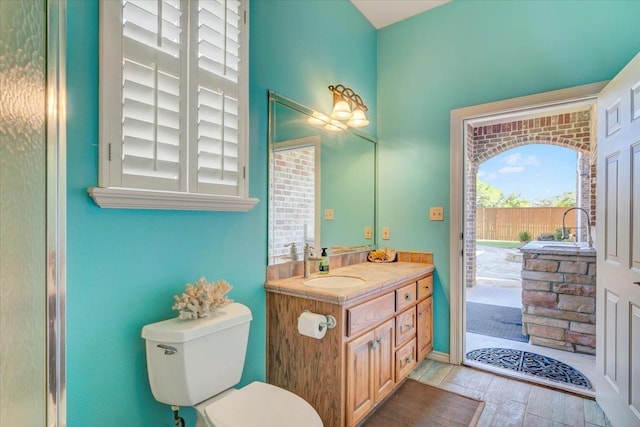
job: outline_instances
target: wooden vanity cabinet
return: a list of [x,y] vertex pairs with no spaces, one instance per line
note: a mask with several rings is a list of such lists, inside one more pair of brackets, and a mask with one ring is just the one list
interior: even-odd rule
[[347,398],[346,405],[347,425],[351,426],[361,419],[373,408],[376,403],[385,397],[395,387],[394,362],[394,319],[391,319],[373,330],[347,343]]
[[[432,350],[432,272],[417,280],[409,280],[346,303],[342,305],[274,292],[267,292],[267,382],[291,391],[308,401],[318,412],[325,427],[352,427],[364,419],[414,368]],[[330,330],[320,341],[297,333],[297,316],[305,310],[325,314],[332,314],[337,319],[337,328]]]
[[421,360],[425,357],[432,351],[433,345],[433,275],[429,275],[417,281],[418,287],[418,304],[416,308],[417,320],[417,328],[416,332],[417,346],[417,359]]

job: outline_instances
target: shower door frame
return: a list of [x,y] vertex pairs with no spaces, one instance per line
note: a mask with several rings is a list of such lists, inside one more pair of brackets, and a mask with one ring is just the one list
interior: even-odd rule
[[46,377],[46,426],[66,427],[66,356],[65,352],[66,334],[66,177],[66,0],[46,0],[46,105],[46,189]]

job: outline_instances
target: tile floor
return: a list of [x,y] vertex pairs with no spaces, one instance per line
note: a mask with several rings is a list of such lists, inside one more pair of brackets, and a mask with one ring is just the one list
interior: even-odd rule
[[611,427],[599,405],[593,400],[579,397],[575,395],[507,378],[464,366],[457,366],[426,359],[409,375],[414,379],[447,390],[484,401],[485,406],[477,427],[506,427],[510,426],[527,427]]

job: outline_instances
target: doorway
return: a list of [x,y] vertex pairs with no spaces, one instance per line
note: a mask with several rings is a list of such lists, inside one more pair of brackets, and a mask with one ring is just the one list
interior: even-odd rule
[[[475,281],[465,285],[466,333],[466,363],[481,367],[498,367],[530,376],[558,387],[572,388],[591,395],[595,357],[595,251],[581,252],[580,256],[543,249],[535,249],[542,253],[530,254],[531,248],[544,248],[548,244],[561,246],[572,242],[562,241],[561,227],[575,235],[576,210],[569,210],[575,206],[578,154],[572,149],[549,145],[533,144],[510,149],[481,164],[478,173],[478,206],[476,212]],[[566,307],[565,302],[579,300],[583,307]],[[580,280],[582,284],[562,283],[566,277],[567,282]],[[585,313],[588,299],[592,313]],[[594,272],[588,275],[589,260]]]
[[[475,284],[476,273],[475,208],[475,178],[479,159],[492,157],[505,148],[526,145],[534,141],[558,145],[563,145],[567,142],[558,134],[540,132],[532,139],[522,133],[522,125],[514,127],[514,123],[540,119],[534,128],[539,130],[547,126],[557,126],[561,116],[564,126],[568,114],[590,110],[603,83],[584,86],[452,111],[451,132],[452,185],[451,196],[452,207],[460,206],[460,210],[452,208],[451,237],[451,272],[452,276],[451,297],[452,304],[451,317],[451,344],[450,359],[452,363],[469,363],[465,356],[468,350],[465,338],[466,313],[465,306],[468,285]],[[489,135],[491,139],[500,137],[501,141],[494,141],[479,150],[471,144],[479,135]],[[591,195],[583,195],[583,204],[591,207]],[[546,352],[554,354],[559,350],[548,351],[536,347],[536,353]],[[510,346],[524,348],[529,343],[516,343]],[[590,155],[588,147],[579,147],[584,154]],[[542,117],[556,117],[548,122]],[[473,199],[473,205],[467,202]],[[589,363],[595,366],[595,361]]]

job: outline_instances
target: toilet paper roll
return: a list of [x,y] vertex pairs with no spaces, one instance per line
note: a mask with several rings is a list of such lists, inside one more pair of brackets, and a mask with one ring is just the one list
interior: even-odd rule
[[303,335],[317,339],[320,339],[324,337],[327,331],[326,321],[327,322],[326,316],[319,314],[308,312],[303,312],[298,319],[298,332]]

